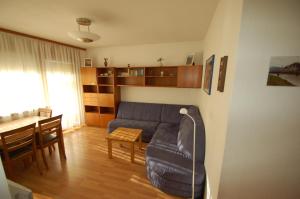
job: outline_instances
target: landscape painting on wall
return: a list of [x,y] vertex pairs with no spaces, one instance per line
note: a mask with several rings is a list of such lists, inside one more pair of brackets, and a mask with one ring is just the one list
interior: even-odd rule
[[300,56],[277,56],[275,57],[271,57],[270,64],[268,79],[267,84],[269,86],[300,86]]
[[213,75],[213,71],[214,61],[215,55],[212,55],[211,57],[207,59],[205,67],[204,82],[204,91],[209,95],[211,94],[212,80]]

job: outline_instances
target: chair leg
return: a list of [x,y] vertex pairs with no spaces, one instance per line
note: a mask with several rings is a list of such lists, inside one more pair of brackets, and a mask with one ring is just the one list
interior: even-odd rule
[[41,150],[43,161],[45,165],[47,170],[49,170],[49,169],[46,159],[45,155],[44,148],[41,148]]
[[60,141],[58,142],[58,146],[59,154],[61,159],[66,159],[64,154],[62,146]]
[[32,156],[33,160],[34,158],[36,162],[36,165],[41,176],[43,174],[39,164],[39,161],[38,161],[36,153],[35,152]]
[[64,157],[62,158],[66,159],[66,157],[64,145],[63,141],[60,139],[58,143],[58,145],[61,157]]
[[11,162],[8,160],[9,161],[5,161],[5,165],[7,173],[7,178],[12,179],[14,175],[13,175]]
[[49,152],[50,156],[52,154],[52,150],[51,145],[48,147]]

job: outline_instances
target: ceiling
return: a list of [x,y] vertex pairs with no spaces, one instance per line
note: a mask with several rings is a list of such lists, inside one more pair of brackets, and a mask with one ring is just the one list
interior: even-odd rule
[[[99,46],[130,45],[190,41],[198,41],[203,39],[217,4],[218,0],[105,0],[6,0],[0,0],[0,27],[20,32],[77,46],[86,48]],[[77,25],[75,19],[79,17],[86,17],[92,19],[91,31],[100,35],[101,39],[96,42],[88,44],[81,43],[68,37],[67,32],[77,30]]]

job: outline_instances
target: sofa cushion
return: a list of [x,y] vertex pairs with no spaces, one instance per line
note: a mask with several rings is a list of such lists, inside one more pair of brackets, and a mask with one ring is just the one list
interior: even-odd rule
[[142,121],[133,120],[123,119],[116,119],[112,121],[111,121],[108,126],[109,128],[109,133],[111,133],[111,132],[119,127],[143,129],[142,136],[142,140],[145,142],[149,142],[151,139],[156,130],[157,125],[158,127],[158,122]]
[[165,123],[160,123],[157,128],[155,133],[152,139],[150,144],[157,144],[155,143],[162,144],[171,144],[177,147],[177,141],[179,125],[175,124]]
[[[181,120],[179,128],[178,139],[178,143],[177,143],[179,150],[189,157],[193,157],[193,138],[194,124],[192,120],[186,114]],[[205,149],[205,131],[203,122],[201,116],[197,107],[193,106],[191,106],[188,110],[188,114],[193,117],[196,123],[196,138],[195,151],[197,152],[195,158],[200,161],[204,163]]]
[[182,117],[183,117],[179,112],[181,108],[188,108],[191,106],[181,105],[174,105],[164,104],[163,106],[162,104],[161,121],[161,122],[168,123],[179,124]]
[[122,119],[137,120],[146,121],[150,121],[159,122],[161,113],[162,105],[160,104],[145,103],[129,102],[122,102],[119,104],[117,118]]
[[[175,181],[166,179],[157,174],[155,170],[154,172],[148,165],[147,168],[147,176],[148,178],[154,186],[160,189],[164,192],[174,195],[180,196],[186,198],[191,198],[192,194],[192,185],[190,184],[183,183],[179,181]],[[204,186],[202,185],[197,185],[196,183],[195,188],[195,198],[202,198]]]
[[[155,144],[157,145],[148,145],[146,152],[146,159],[147,165],[150,169],[154,171],[160,176],[167,180],[181,182],[181,183],[192,184],[192,168],[193,164],[192,159],[186,156],[176,148],[171,145],[170,144],[168,148],[166,145],[161,145]],[[200,161],[196,161],[196,167],[195,184],[202,184],[204,177],[204,166]]]

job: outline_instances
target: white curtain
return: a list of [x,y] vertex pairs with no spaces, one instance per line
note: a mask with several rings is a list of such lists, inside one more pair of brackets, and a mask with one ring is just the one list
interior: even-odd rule
[[68,63],[48,61],[46,64],[46,75],[48,90],[48,98],[50,107],[53,109],[53,113],[54,115],[62,113],[64,114],[63,116],[62,125],[67,128],[69,127],[76,126],[80,125],[80,113],[78,108],[80,105],[78,100],[76,82],[76,78],[72,70],[72,64]]
[[80,61],[84,51],[77,49],[39,40],[29,38],[0,31],[0,117],[8,119],[13,112],[22,115],[23,112],[29,112],[40,107],[50,106],[53,111],[53,115],[63,114],[63,128],[68,128],[80,125],[83,120],[82,102],[79,77],[80,65]]

